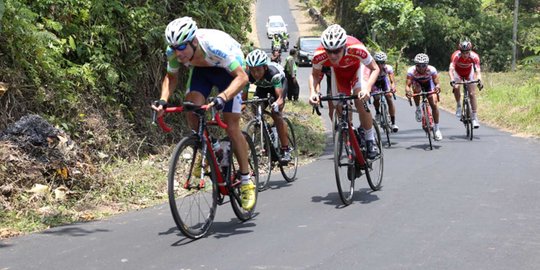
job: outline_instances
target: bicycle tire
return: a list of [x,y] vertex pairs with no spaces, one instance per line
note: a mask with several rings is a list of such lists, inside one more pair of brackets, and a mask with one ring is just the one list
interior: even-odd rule
[[[231,204],[233,211],[238,218],[242,221],[248,220],[252,218],[255,210],[258,198],[258,188],[255,189],[255,193],[256,201],[254,206],[250,210],[246,210],[242,208],[240,198],[241,193],[240,190],[240,186],[239,182],[237,185],[229,185],[229,193]],[[260,186],[258,185],[259,177],[257,165],[258,164],[257,159],[255,147],[249,136],[246,132],[242,132],[245,138],[248,145],[248,158],[250,169],[252,173],[252,179],[256,187]],[[237,177],[236,173],[239,169],[239,165],[237,160],[234,154],[232,152],[234,151],[229,151],[229,156],[230,164],[228,172],[226,174],[231,184]],[[230,139],[226,137],[222,140],[228,141]],[[231,149],[234,149],[234,145],[231,144]]]
[[[391,146],[390,135],[391,129],[390,125],[389,116],[388,106],[386,102],[381,102],[381,119],[382,121],[381,125],[386,135],[387,141],[387,146],[389,147]],[[381,100],[382,101],[382,97]]]
[[289,144],[289,148],[291,149],[291,161],[286,164],[279,163],[280,170],[283,176],[287,182],[291,182],[295,181],[297,172],[298,164],[298,148],[296,142],[294,130],[291,121],[287,118],[283,116],[283,120],[285,121],[287,128]]
[[[196,165],[198,156],[202,156],[201,147],[201,141],[196,137],[192,136],[183,138],[176,146],[171,156],[169,165],[168,178],[168,194],[171,211],[174,220],[179,230],[187,237],[193,239],[197,239],[206,235],[213,222],[215,216],[217,204],[217,185],[215,181],[216,172],[214,171],[214,167],[210,163],[209,170],[210,174],[206,174],[202,179],[205,180],[201,189],[201,179],[193,179],[194,167],[202,168],[202,165]],[[210,162],[209,153],[206,160]]]
[[472,141],[473,139],[473,129],[472,117],[470,101],[469,99],[465,100],[463,105],[465,117],[464,116],[465,121],[464,122],[466,130],[466,138]]
[[374,122],[373,126],[375,133],[375,143],[379,149],[380,153],[375,159],[368,159],[365,156],[366,164],[364,169],[366,173],[367,182],[372,190],[375,191],[380,190],[383,178],[384,166],[384,156],[382,146],[380,131],[378,124]]
[[262,191],[268,188],[268,184],[271,176],[272,169],[272,165],[271,148],[269,136],[266,131],[264,122],[260,122],[255,119],[249,122],[247,126],[245,131],[251,139],[253,143],[255,148],[255,152],[257,156],[258,163],[259,179],[258,190]]
[[334,164],[336,184],[341,201],[346,205],[351,205],[354,193],[354,186],[356,178],[356,172],[354,156],[349,137],[348,130],[341,127],[338,127],[334,141]]
[[423,118],[425,129],[426,134],[428,138],[430,150],[433,150],[432,139],[432,135],[431,118],[430,119],[431,115],[429,105],[426,105],[424,102],[423,109]]
[[[337,127],[339,120],[340,114],[338,114],[337,109],[338,108],[334,108],[333,116],[332,121],[332,139],[334,142],[335,138],[336,132],[338,128]],[[331,102],[333,101],[328,101]]]

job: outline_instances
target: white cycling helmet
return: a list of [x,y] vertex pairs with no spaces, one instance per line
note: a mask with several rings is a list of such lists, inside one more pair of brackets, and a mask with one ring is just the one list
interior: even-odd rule
[[387,60],[387,55],[383,52],[376,52],[374,56],[375,61],[378,62],[386,62]]
[[330,50],[335,50],[341,48],[346,44],[347,38],[347,34],[345,30],[339,25],[337,24],[332,24],[334,25],[330,25],[326,30],[325,29],[321,36],[321,42],[324,48]]
[[427,55],[423,53],[420,53],[416,55],[414,59],[415,64],[427,64],[429,63],[429,59],[428,55]]
[[246,62],[247,66],[251,67],[255,67],[265,65],[267,65],[269,61],[267,54],[263,51],[259,49],[255,49],[255,50],[249,53],[246,58]]
[[183,17],[174,20],[167,25],[165,32],[165,36],[167,41],[170,46],[175,46],[193,40],[196,30],[198,29],[196,24],[191,17]]

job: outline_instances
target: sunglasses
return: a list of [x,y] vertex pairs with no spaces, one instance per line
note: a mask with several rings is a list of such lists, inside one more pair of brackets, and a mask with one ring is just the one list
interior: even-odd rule
[[187,46],[187,42],[185,42],[174,46],[170,46],[173,50],[180,51],[181,51],[185,50]]
[[377,64],[385,64],[385,62],[383,61],[376,61]]
[[427,64],[417,64],[416,67],[423,68],[427,67]]
[[341,52],[342,48],[338,48],[340,49],[331,50],[325,49],[326,53],[329,54],[339,54]]

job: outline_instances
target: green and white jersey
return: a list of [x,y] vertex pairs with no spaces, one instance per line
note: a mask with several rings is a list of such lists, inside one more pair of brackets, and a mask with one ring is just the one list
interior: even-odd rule
[[[241,45],[228,34],[222,31],[213,29],[198,29],[195,34],[199,43],[199,47],[204,51],[206,61],[210,66],[223,68],[230,72],[241,66],[245,68],[244,54],[241,49]],[[181,63],[176,56],[173,49],[168,46],[166,52],[167,59],[168,63],[167,68],[167,72],[172,73],[176,73],[180,67]],[[192,66],[189,62],[186,66]]]

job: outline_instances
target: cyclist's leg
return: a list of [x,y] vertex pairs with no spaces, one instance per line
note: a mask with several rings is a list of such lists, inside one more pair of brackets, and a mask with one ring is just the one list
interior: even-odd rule
[[[458,85],[454,85],[453,88],[453,93],[455,98],[456,104],[456,113],[455,113],[457,117],[461,117],[461,103],[460,101],[461,97],[460,86]],[[462,82],[461,76],[454,71],[454,77],[456,82]]]
[[[205,104],[206,99],[210,93],[212,85],[209,81],[205,79],[205,74],[209,73],[207,69],[198,67],[193,67],[190,72],[189,80],[187,84],[187,93],[184,101],[192,102],[196,105],[201,105]],[[188,123],[190,128],[194,130],[198,130],[198,119],[191,111],[188,115]]]

